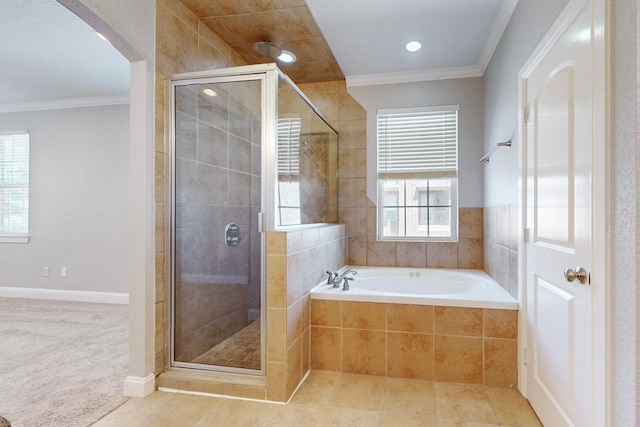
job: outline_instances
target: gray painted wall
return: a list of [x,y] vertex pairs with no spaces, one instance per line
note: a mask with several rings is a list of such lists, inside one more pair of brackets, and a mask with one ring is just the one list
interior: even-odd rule
[[518,164],[518,151],[519,143],[516,137],[518,125],[518,76],[520,69],[568,2],[567,0],[520,0],[497,48],[484,74],[484,150],[487,151],[498,142],[514,138],[511,149],[498,149],[491,158],[491,162],[484,167],[484,206],[517,204]]
[[378,109],[409,107],[450,105],[459,105],[459,141],[458,188],[459,208],[481,207],[483,202],[482,166],[477,160],[482,156],[483,114],[483,95],[481,78],[460,79],[381,85],[348,87],[348,91],[367,111],[367,195],[375,204],[376,196],[376,117]]
[[[100,292],[128,293],[127,271],[128,261],[127,241],[128,229],[129,139],[129,105],[0,114],[0,131],[28,130],[30,138],[30,240],[28,244],[0,243],[0,286]],[[68,277],[61,278],[61,267],[68,267]],[[43,267],[50,267],[50,277],[43,277]]]

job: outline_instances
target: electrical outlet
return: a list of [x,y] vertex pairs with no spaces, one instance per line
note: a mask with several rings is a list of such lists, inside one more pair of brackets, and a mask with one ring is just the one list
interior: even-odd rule
[[61,277],[67,277],[67,267],[62,267],[61,270]]
[[45,277],[49,277],[49,267],[43,267],[43,276]]

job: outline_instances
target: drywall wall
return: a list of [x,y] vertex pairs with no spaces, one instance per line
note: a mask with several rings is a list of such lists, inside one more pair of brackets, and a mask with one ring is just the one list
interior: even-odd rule
[[492,206],[517,204],[518,178],[518,156],[519,142],[517,137],[518,121],[518,77],[520,69],[569,1],[566,0],[520,0],[493,56],[484,74],[484,151],[487,151],[498,142],[512,139],[514,145],[509,149],[499,149],[492,155],[490,163],[484,166],[484,206]]
[[[127,266],[129,155],[129,105],[97,107],[0,114],[0,131],[28,130],[30,137],[30,240],[28,244],[0,243],[0,286],[117,293],[128,293]],[[67,267],[67,278],[61,277],[61,267]],[[43,267],[49,267],[49,277],[43,277]]]
[[638,121],[637,48],[638,13],[636,0],[615,0],[611,2],[610,41],[610,128],[610,207],[609,212],[611,240],[610,245],[610,266],[609,295],[611,358],[611,404],[612,426],[637,425],[640,380],[638,366],[639,345],[638,340],[639,325],[638,320],[638,282],[639,272],[638,255],[640,251],[638,240],[638,182],[640,177],[638,168],[639,154],[637,147],[638,141]]
[[481,78],[460,79],[364,86],[356,86],[348,87],[348,91],[367,111],[367,195],[371,201],[376,202],[376,117],[378,109],[449,105],[459,105],[458,191],[459,207],[481,207],[483,202],[482,167],[478,160],[482,155],[483,121],[483,91]]

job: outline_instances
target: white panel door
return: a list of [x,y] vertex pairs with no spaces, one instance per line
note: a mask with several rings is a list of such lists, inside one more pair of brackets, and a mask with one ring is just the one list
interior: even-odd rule
[[[591,8],[588,4],[526,78],[526,160],[527,164],[526,203],[527,234],[525,268],[526,273],[528,337],[526,361],[527,365],[527,396],[545,426],[592,426],[592,297],[589,276],[592,266],[592,119],[592,25]],[[585,270],[582,284],[579,277],[573,279],[571,271],[565,274],[566,270],[578,271],[578,266]]]

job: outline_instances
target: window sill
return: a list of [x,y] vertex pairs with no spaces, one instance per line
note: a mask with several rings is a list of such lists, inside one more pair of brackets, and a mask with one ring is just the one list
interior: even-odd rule
[[24,244],[29,243],[30,237],[30,235],[0,235],[0,243],[22,243]]

